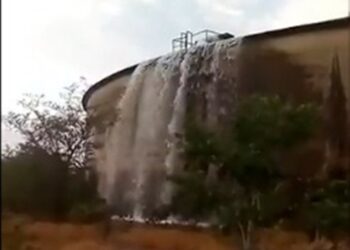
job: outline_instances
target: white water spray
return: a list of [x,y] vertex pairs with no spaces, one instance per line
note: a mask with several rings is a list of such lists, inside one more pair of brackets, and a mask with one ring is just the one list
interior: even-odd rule
[[189,51],[182,51],[140,64],[133,73],[121,99],[115,108],[118,115],[113,125],[106,130],[104,148],[105,161],[98,166],[104,177],[99,179],[103,197],[105,197],[109,204],[114,206],[119,214],[131,217],[135,220],[142,220],[163,205],[170,203],[173,191],[172,185],[167,181],[167,176],[182,170],[182,145],[184,141],[184,125],[186,112],[188,105],[188,93],[198,95],[205,105],[194,102],[207,115],[201,119],[211,127],[219,126],[219,117],[223,110],[230,108],[221,99],[220,89],[225,85],[234,85],[233,80],[237,78],[235,64],[239,50],[239,43],[236,38],[223,41],[206,44],[191,48]]

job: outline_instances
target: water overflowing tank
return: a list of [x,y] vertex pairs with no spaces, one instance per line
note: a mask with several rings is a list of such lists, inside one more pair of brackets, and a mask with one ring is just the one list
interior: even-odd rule
[[[98,82],[85,93],[83,103],[90,120],[94,159],[99,181],[99,192],[114,208],[115,213],[121,216],[130,216],[136,218],[151,216],[170,200],[172,193],[172,186],[167,180],[167,175],[181,170],[184,163],[182,158],[183,128],[187,113],[192,110],[198,123],[216,132],[229,124],[238,102],[250,94],[276,94],[289,101],[299,103],[314,102],[324,107],[325,127],[343,129],[338,131],[325,130],[312,142],[285,156],[283,163],[298,166],[298,170],[312,175],[319,169],[332,169],[336,157],[337,167],[350,167],[350,138],[346,131],[350,131],[350,81],[348,56],[350,52],[350,17],[337,20],[251,35],[236,39],[227,33],[215,34],[218,41],[194,45],[195,40],[188,38],[186,46],[171,54],[147,61],[118,72]],[[342,119],[334,119],[337,110],[342,112]],[[337,145],[338,140],[342,142],[340,151]],[[342,96],[341,101],[337,101],[335,96]]]

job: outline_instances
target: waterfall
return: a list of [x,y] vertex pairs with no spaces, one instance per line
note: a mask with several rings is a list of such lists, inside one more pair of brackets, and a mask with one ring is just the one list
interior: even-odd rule
[[[162,57],[142,63],[134,71],[123,95],[118,104],[114,107],[117,117],[113,125],[106,130],[104,140],[104,152],[105,160],[99,168],[102,173],[100,183],[102,195],[115,210],[118,215],[132,217],[136,219],[151,216],[153,212],[171,201],[173,187],[167,180],[167,176],[182,170],[183,165],[182,156],[182,145],[184,141],[184,124],[187,111],[189,107],[195,110],[200,122],[212,128],[219,126],[223,116],[232,111],[235,98],[235,88],[237,81],[237,58],[239,51],[240,39],[229,39],[193,47],[187,51],[182,51],[166,55]],[[192,97],[191,104],[187,103]]]

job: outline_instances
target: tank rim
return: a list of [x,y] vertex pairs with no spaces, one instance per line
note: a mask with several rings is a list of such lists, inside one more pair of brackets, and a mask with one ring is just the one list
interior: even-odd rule
[[[293,34],[312,31],[317,30],[336,28],[347,25],[350,26],[350,16],[324,21],[295,26],[279,29],[268,31],[247,35],[243,37],[244,42],[249,42],[254,40],[258,40],[268,38],[281,36],[285,36]],[[130,75],[136,68],[140,64],[136,64],[117,71],[102,79],[91,86],[84,94],[82,99],[82,103],[84,110],[87,110],[87,104],[89,99],[94,92],[100,88],[106,85],[117,78],[122,77],[126,75]],[[350,39],[350,30],[349,32],[349,41]]]

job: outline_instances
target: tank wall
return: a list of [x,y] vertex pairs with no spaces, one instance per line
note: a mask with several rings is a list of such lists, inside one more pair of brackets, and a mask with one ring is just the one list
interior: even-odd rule
[[88,149],[87,149],[89,157],[88,164],[96,168],[99,181],[99,192],[103,193],[102,179],[107,177],[102,176],[105,174],[102,168],[105,164],[106,158],[106,136],[108,136],[108,127],[112,126],[118,117],[117,110],[117,105],[125,90],[130,77],[130,75],[125,75],[111,81],[102,87],[99,88],[91,94],[86,104],[86,109],[88,118],[89,140]]
[[314,141],[292,152],[284,158],[284,162],[290,162],[290,168],[294,168],[296,172],[305,170],[310,174],[316,173],[321,167],[326,173],[330,169],[350,169],[350,131],[350,104],[349,100],[350,94],[350,78],[349,74],[350,68],[350,27],[344,27],[302,33],[284,36],[253,40],[243,43],[240,67],[239,95],[242,99],[247,95],[260,93],[269,95],[276,94],[289,101],[298,103],[315,102],[321,106],[323,123],[320,127],[320,133]]
[[[275,68],[274,66],[285,62],[303,67],[307,73],[308,81],[316,91],[325,91],[329,85],[329,77],[333,58],[336,54],[339,61],[341,77],[348,97],[350,94],[349,80],[350,59],[349,61],[350,51],[350,27],[341,27],[337,29],[334,29],[306,32],[284,36],[267,38],[251,41],[243,45],[244,53],[256,54],[252,55],[256,60],[261,59],[253,65],[244,65],[249,68],[258,64],[265,64],[265,69],[270,68],[265,74],[263,80],[267,82],[275,75],[280,75],[282,81],[286,70],[278,71],[283,67]],[[276,54],[270,56],[269,60],[262,61],[263,57],[258,58],[264,51]],[[280,85],[293,85],[288,78],[285,82],[281,81]],[[254,71],[254,67],[250,70]],[[248,84],[243,82],[241,84]]]
[[[322,107],[323,123],[321,131],[315,140],[291,152],[283,158],[285,162],[291,162],[290,171],[295,172],[303,171],[310,175],[318,171],[321,166],[326,170],[330,168],[350,169],[350,78],[349,74],[350,68],[349,56],[350,36],[349,27],[344,27],[307,31],[284,35],[243,39],[240,55],[238,59],[238,68],[239,74],[237,94],[240,99],[248,95],[255,94],[277,94],[289,101],[297,103],[316,102]],[[86,105],[89,118],[89,126],[91,130],[95,164],[98,168],[104,164],[106,153],[104,142],[108,136],[108,127],[112,126],[118,118],[117,104],[124,92],[132,73],[113,80],[93,92],[88,100]],[[225,69],[225,73],[230,79],[230,70]]]

